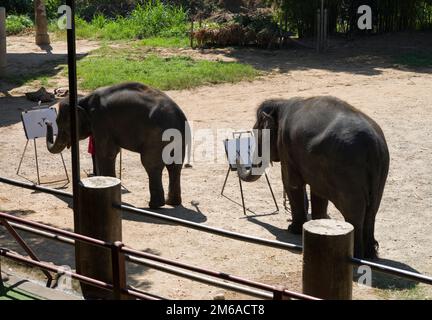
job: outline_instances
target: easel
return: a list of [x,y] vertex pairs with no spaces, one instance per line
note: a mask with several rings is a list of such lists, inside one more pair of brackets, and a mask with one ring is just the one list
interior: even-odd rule
[[[23,112],[21,115],[22,122],[27,140],[19,164],[16,174],[30,182],[35,183],[35,182],[20,174],[21,168],[30,140],[33,140],[37,178],[37,184],[41,185],[40,173],[39,166],[37,146],[36,140],[46,136],[46,125],[45,123],[47,120],[54,124],[56,123],[57,112],[55,108],[41,108],[39,103],[39,107]],[[66,179],[54,181],[46,182],[42,184],[52,184],[62,182],[70,183],[70,181],[65,162],[62,153],[60,153],[62,164],[66,175]],[[54,134],[58,131],[57,127],[54,128]]]
[[[239,156],[240,158],[241,151],[239,143],[242,135],[247,134],[249,135],[249,140],[253,135],[252,131],[243,131],[239,132],[233,132],[233,140],[226,139],[224,142],[226,154],[229,162],[229,167],[225,179],[221,192],[221,196],[225,197],[230,200],[230,198],[223,194],[231,171],[237,171],[237,165],[231,162],[230,159],[231,155],[229,153],[228,143],[235,141],[236,143],[236,153],[237,153],[236,157]],[[279,208],[272,188],[267,173],[265,173],[265,178],[273,199],[276,209],[274,213],[279,212]],[[240,193],[242,202],[243,212],[245,216],[247,215],[246,211],[248,210],[245,205],[245,201],[244,196],[242,181],[240,177],[238,177],[239,181]],[[250,159],[251,153],[251,146],[249,141],[248,152],[248,159]]]

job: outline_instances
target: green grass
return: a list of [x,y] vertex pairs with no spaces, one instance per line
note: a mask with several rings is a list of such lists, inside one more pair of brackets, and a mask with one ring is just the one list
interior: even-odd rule
[[190,39],[186,37],[153,37],[145,39],[139,41],[138,45],[140,46],[153,47],[174,48],[183,48],[190,47]]
[[81,88],[89,90],[93,90],[99,87],[116,84],[121,82],[130,81],[137,81],[164,90],[173,90],[190,88],[208,84],[216,84],[228,82],[232,83],[244,80],[251,80],[258,76],[259,72],[249,65],[231,62],[196,60],[186,56],[179,56],[163,57],[152,54],[143,53],[142,50],[129,48],[123,49],[104,47],[93,52],[93,54],[78,62],[78,76]]
[[390,289],[384,290],[382,294],[381,294],[384,299],[389,300],[427,300],[431,299],[431,297],[427,292],[425,288],[425,287],[418,285],[414,286],[414,287],[402,290],[393,289],[393,290]]
[[41,298],[39,297],[19,289],[14,288],[0,285],[0,301],[3,300],[41,300]]
[[8,15],[6,19],[6,31],[7,35],[13,35],[18,34],[28,29],[33,27],[33,23],[31,19],[28,16],[24,15]]
[[399,64],[410,67],[415,67],[419,68],[424,67],[432,67],[432,53],[422,53],[418,52],[420,53],[413,53],[403,54],[396,57],[396,63]]

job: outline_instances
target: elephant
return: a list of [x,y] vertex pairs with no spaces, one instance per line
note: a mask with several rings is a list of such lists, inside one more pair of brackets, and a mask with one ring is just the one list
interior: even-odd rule
[[[375,121],[346,102],[332,96],[320,96],[318,97],[266,100],[258,107],[254,129],[257,147],[254,152],[253,159],[254,166],[266,166],[258,161],[263,148],[262,141],[263,129],[270,129],[269,163],[280,162],[281,166],[283,186],[289,198],[292,215],[292,222],[288,229],[291,233],[301,234],[303,225],[307,220],[304,202],[305,196],[305,185],[309,185],[311,190],[312,219],[327,219],[328,200],[332,202],[341,213],[346,221],[354,225],[354,255],[359,258],[377,258],[378,243],[375,239],[374,232],[376,215],[380,205],[389,169],[389,153],[386,140],[382,130]],[[259,179],[259,174],[254,173],[251,167],[239,166],[239,177],[245,181],[253,181]]]
[[[186,145],[190,145],[187,139],[190,134],[186,116],[177,104],[163,92],[140,83],[124,83],[101,88],[78,100],[78,133],[80,141],[92,135],[95,141],[96,165],[97,175],[115,177],[115,166],[116,158],[121,148],[134,152],[140,153],[142,163],[149,177],[150,200],[149,204],[150,208],[156,209],[166,204],[176,206],[182,204],[181,193],[181,173],[184,161]],[[48,150],[52,153],[58,154],[71,145],[70,130],[70,114],[69,99],[59,102],[57,119],[58,133],[54,142],[52,123],[46,123],[47,127],[46,141]],[[163,138],[164,131],[174,129],[181,133],[181,152],[180,161],[166,163],[163,158],[163,150],[170,142]],[[169,176],[169,188],[168,197],[166,201],[162,182],[162,172],[166,166]]]

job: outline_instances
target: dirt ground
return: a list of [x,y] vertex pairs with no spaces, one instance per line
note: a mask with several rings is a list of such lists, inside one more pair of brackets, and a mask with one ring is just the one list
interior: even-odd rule
[[[392,54],[410,52],[419,48],[432,50],[432,37],[428,34],[403,34],[376,37],[350,42],[335,41],[326,55],[318,55],[308,49],[295,49],[281,51],[241,50],[214,50],[194,51],[193,56],[197,58],[226,59],[249,63],[264,71],[265,75],[255,81],[202,87],[196,89],[166,92],[182,107],[195,129],[211,129],[215,133],[217,129],[250,129],[254,122],[254,112],[259,103],[268,98],[323,95],[333,95],[347,101],[376,120],[385,133],[391,156],[390,171],[384,195],[376,222],[376,237],[380,244],[380,262],[425,274],[432,274],[431,164],[432,158],[432,78],[431,69],[411,69],[398,65],[390,58]],[[301,290],[301,255],[218,237],[126,213],[123,220],[123,242],[134,248],[147,251],[169,258],[271,284],[282,285],[294,290]],[[283,210],[273,215],[274,207],[264,179],[245,185],[246,203],[250,211],[245,218],[239,205],[219,195],[228,169],[221,152],[223,135],[214,138],[214,145],[219,154],[217,163],[196,160],[193,169],[184,169],[182,179],[184,207],[175,208],[167,207],[158,211],[164,214],[196,222],[271,239],[300,243],[302,238],[290,234],[286,231],[291,215]],[[20,112],[35,106],[22,95],[37,86],[18,87],[2,82],[0,88],[0,176],[17,178],[16,171],[26,140],[20,119]],[[32,220],[71,230],[73,219],[69,201],[45,194],[32,192],[0,184],[0,211],[7,212]],[[32,45],[32,37],[10,37],[7,42],[10,55],[10,73],[44,70],[58,82],[48,89],[67,85],[66,81],[57,75],[56,65],[66,63],[64,42],[54,42],[50,53]],[[144,268],[130,265],[129,280],[131,284],[143,290],[169,298],[188,299],[208,299],[223,291],[218,289]],[[374,273],[373,288],[355,286],[354,298],[432,298],[432,288]],[[123,194],[123,202],[146,209],[149,198],[147,177],[137,155],[123,151],[123,185],[130,191]],[[73,265],[73,251],[69,247],[26,234],[25,237],[42,259],[61,265]],[[48,155],[42,139],[38,144],[42,181],[55,180],[62,177],[62,168],[59,156]],[[279,165],[275,164],[270,173],[270,179],[280,206],[282,209],[282,188]],[[32,147],[23,162],[23,174],[35,181],[36,175]],[[240,202],[238,182],[232,174],[225,193],[234,201]],[[90,156],[86,153],[87,141],[81,141],[81,163],[83,178],[91,167]],[[97,42],[78,41],[77,47],[80,54],[84,54],[97,47]],[[11,239],[4,233],[0,233],[0,245],[20,251]],[[335,208],[330,206],[330,217],[337,219],[343,219]],[[226,298],[244,298],[237,294],[225,292]],[[65,152],[66,164],[70,167],[70,155]],[[176,49],[168,53],[166,49],[165,54],[180,53]],[[200,151],[200,143],[196,142],[196,152]],[[192,206],[191,201],[200,203]]]

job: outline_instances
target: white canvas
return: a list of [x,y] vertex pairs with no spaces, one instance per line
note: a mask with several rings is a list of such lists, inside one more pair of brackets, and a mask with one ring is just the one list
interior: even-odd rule
[[231,168],[237,168],[236,163],[237,155],[239,155],[240,163],[246,167],[251,167],[252,163],[252,157],[255,147],[255,139],[252,137],[246,137],[248,138],[233,139],[225,141],[225,148],[229,164],[230,164]]
[[58,131],[58,128],[56,123],[57,113],[55,108],[46,108],[44,109],[30,110],[22,113],[22,120],[24,127],[25,133],[28,140],[39,138],[46,137],[46,120],[52,123],[54,135],[57,135]]

